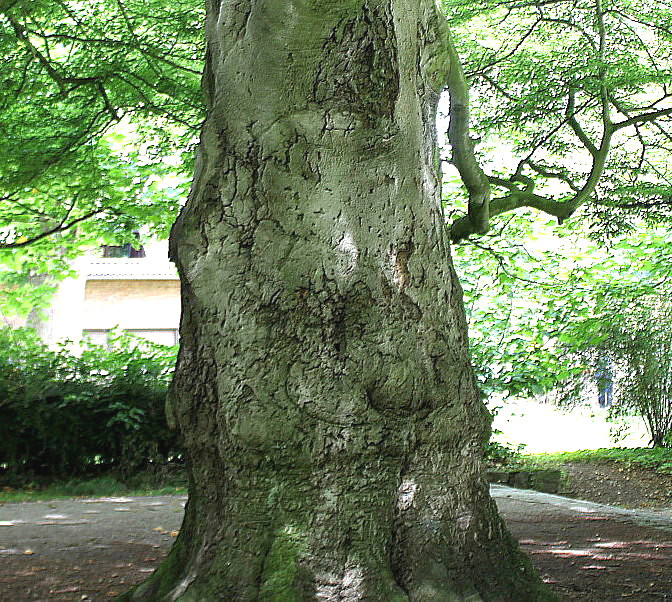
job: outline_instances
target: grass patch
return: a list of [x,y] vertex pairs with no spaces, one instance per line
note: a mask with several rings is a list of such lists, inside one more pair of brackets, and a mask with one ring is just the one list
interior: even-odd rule
[[527,454],[520,457],[523,463],[535,466],[543,465],[544,466],[575,462],[613,462],[622,463],[629,466],[634,465],[641,466],[663,474],[672,474],[672,449],[666,448],[603,448],[594,450],[583,450],[568,452],[560,452]]
[[182,472],[171,471],[170,474],[142,472],[122,480],[115,475],[111,474],[52,481],[41,479],[37,480],[5,483],[0,485],[0,503],[35,501],[43,501],[59,499],[90,497],[169,495],[179,495],[187,493],[187,482],[186,475]]

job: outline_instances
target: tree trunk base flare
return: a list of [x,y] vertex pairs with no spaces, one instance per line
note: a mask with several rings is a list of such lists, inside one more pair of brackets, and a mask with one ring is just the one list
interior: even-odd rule
[[[243,470],[212,466],[209,479],[223,482],[222,472],[228,472],[227,490],[207,500],[191,494],[183,527],[169,556],[153,577],[119,600],[216,600],[298,602],[313,600],[344,601],[540,601],[557,600],[538,579],[529,562],[505,530],[484,487],[477,498],[471,490],[471,508],[460,506],[454,488],[434,473],[428,480],[442,484],[424,492],[415,480],[406,477],[395,489],[397,468],[386,460],[355,461],[349,468],[320,466],[319,474],[310,475],[304,467],[281,467],[265,463]],[[432,512],[440,503],[453,509],[450,517]]]
[[481,456],[489,434],[490,417],[480,401],[469,359],[461,291],[452,267],[440,197],[435,132],[436,105],[450,65],[444,21],[433,0],[240,0],[208,0],[205,88],[208,107],[191,195],[171,234],[171,252],[182,277],[183,307],[180,354],[168,406],[169,417],[180,427],[190,461],[191,485],[184,524],[173,550],[155,574],[121,600],[263,601],[538,601],[554,599],[503,527],[483,476]]

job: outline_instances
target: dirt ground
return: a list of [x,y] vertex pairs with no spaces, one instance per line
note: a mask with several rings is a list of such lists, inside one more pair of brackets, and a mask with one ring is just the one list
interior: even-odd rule
[[[577,495],[576,499],[505,488],[494,496],[510,530],[530,558],[542,577],[563,600],[587,602],[613,602],[619,600],[645,601],[672,600],[672,504],[665,504],[666,492],[657,493],[657,477],[645,473],[640,474],[638,470],[628,471],[628,479],[617,480],[620,470],[616,467],[598,465],[591,479],[591,466],[583,465],[575,470],[578,476],[567,485]],[[620,508],[603,503],[616,499],[629,502]],[[584,502],[590,492],[598,503]],[[602,489],[616,485],[613,493]],[[550,504],[539,503],[549,499]]]
[[563,471],[567,473],[568,480],[560,493],[563,495],[626,508],[672,508],[672,475],[663,475],[638,466],[627,467],[621,463],[568,463],[563,465]]
[[[509,528],[544,579],[563,600],[590,602],[610,602],[618,600],[647,601],[672,600],[672,532],[634,524],[626,520],[616,521],[606,519],[598,514],[578,516],[568,520],[564,517],[549,516],[530,525],[510,515],[505,517]],[[672,512],[672,476],[665,476],[638,466],[627,467],[619,463],[572,463],[562,466],[568,477],[561,494],[573,498],[632,509],[667,510],[668,517]]]
[[[567,494],[598,502],[648,510],[647,516],[665,516],[662,528],[633,520],[626,514],[615,514],[605,507],[592,506],[547,496],[550,501],[504,488],[495,496],[508,526],[545,580],[563,600],[595,602],[672,600],[672,492],[672,481],[641,469],[625,469],[612,465],[568,465]],[[105,601],[124,591],[150,574],[170,548],[181,522],[184,497],[158,497],[154,498],[116,498],[19,504],[8,504],[0,508],[0,602],[44,601]],[[553,506],[555,498],[565,505]]]
[[150,575],[170,548],[180,528],[186,496],[158,496],[142,498],[103,498],[17,504],[7,504],[0,508],[0,602],[110,600]]

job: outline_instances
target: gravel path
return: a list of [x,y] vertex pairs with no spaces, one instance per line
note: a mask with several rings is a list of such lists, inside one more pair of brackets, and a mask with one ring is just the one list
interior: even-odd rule
[[[108,600],[145,578],[167,552],[180,526],[186,496],[85,499],[30,503],[11,503],[0,507],[0,602],[80,600]],[[509,527],[544,578],[563,599],[602,602],[627,599],[639,601],[672,600],[672,510],[629,510],[494,484],[492,493]]]

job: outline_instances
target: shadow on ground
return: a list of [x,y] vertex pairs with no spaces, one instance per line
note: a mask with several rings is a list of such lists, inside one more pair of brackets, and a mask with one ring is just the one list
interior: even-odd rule
[[[9,504],[0,507],[0,598],[1,602],[109,600],[147,577],[167,552],[179,528],[186,497],[116,498]],[[493,485],[493,494],[508,525],[543,577],[564,600],[595,602],[672,600],[672,512],[627,510],[529,491]]]

